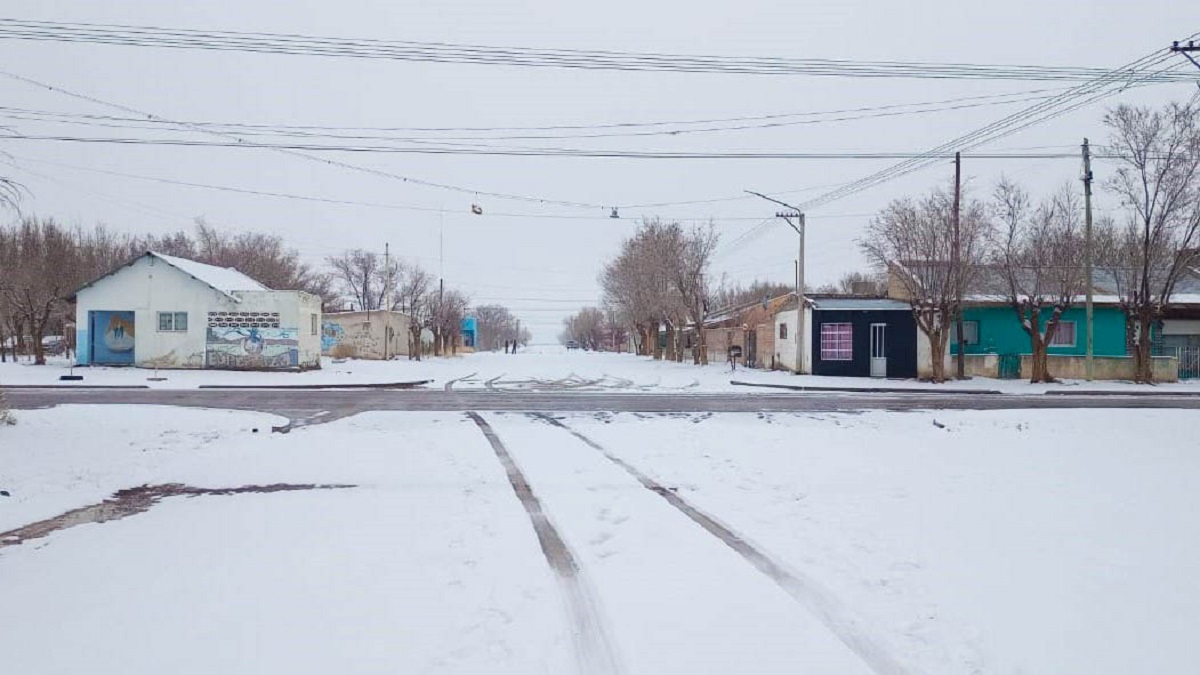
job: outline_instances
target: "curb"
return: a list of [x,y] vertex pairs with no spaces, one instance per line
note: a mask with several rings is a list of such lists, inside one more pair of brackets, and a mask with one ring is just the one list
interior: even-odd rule
[[38,385],[23,384],[21,385],[0,385],[0,390],[35,389],[49,389],[68,390],[72,389],[111,390],[133,390],[150,389],[149,385],[68,385],[52,384]]
[[422,380],[418,381],[385,383],[349,384],[315,384],[293,385],[199,385],[196,389],[249,390],[277,390],[282,389],[305,390],[322,390],[339,389],[362,390],[385,389],[410,389],[430,384],[434,380]]
[[1200,397],[1200,391],[1155,391],[1137,390],[1131,391],[1109,390],[1083,390],[1077,391],[1059,390],[1044,391],[1045,396],[1113,396],[1136,397]]
[[882,387],[858,388],[793,385],[743,382],[732,380],[733,385],[782,389],[800,392],[829,392],[862,393],[913,394],[960,394],[983,395],[1002,395],[1002,392],[995,390],[937,389],[927,388],[894,388]]

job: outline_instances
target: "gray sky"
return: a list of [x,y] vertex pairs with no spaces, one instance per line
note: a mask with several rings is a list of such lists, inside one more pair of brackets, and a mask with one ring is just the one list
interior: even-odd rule
[[[220,227],[279,233],[313,263],[351,247],[383,248],[439,271],[439,226],[443,231],[446,284],[463,288],[478,302],[506,303],[533,329],[536,341],[552,341],[565,314],[600,300],[596,274],[641,216],[714,220],[726,243],[775,212],[773,205],[751,199],[621,210],[617,221],[598,208],[563,208],[426,188],[255,149],[93,145],[9,139],[0,143],[21,169],[3,169],[32,190],[24,210],[79,225],[102,222],[118,230],[161,232],[187,228],[197,215]],[[1200,5],[1177,2],[1067,2],[1019,0],[1002,3],[925,2],[605,2],[385,2],[377,0],[194,3],[4,0],[2,17],[476,44],[698,54],[1116,67],[1200,29]],[[867,79],[587,71],[415,63],[0,40],[2,70],[180,120],[351,127],[506,127],[709,119],[923,102],[1068,86],[1051,82]],[[602,205],[627,205],[737,197],[747,188],[799,201],[892,164],[896,160],[657,160],[353,154],[336,158],[416,178],[491,191]],[[707,134],[551,141],[570,147],[687,151],[921,151],[1029,105],[1018,103],[892,117]],[[950,162],[810,211],[807,264],[810,283],[833,281],[841,272],[864,267],[854,242],[871,215],[894,197],[923,191],[953,175]],[[737,280],[791,280],[796,237],[781,223],[719,256],[714,271]],[[977,195],[985,195],[1003,171],[1041,193],[1078,178],[1076,159],[965,160],[964,171]],[[1074,152],[1084,135],[1103,142],[1102,105],[1091,106],[1003,140],[985,150],[1033,148]],[[312,203],[169,185],[84,171],[61,164],[185,181],[419,208],[410,210]],[[7,107],[113,115],[111,110],[0,77],[0,98]],[[25,133],[124,136],[138,132],[4,119],[0,125]],[[1154,103],[1191,96],[1195,84],[1149,86],[1108,100]],[[479,202],[486,215],[471,215],[471,202]],[[538,141],[495,141],[530,146]]]

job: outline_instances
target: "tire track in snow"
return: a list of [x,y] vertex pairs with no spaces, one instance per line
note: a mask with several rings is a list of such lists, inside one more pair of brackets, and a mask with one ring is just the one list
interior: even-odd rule
[[630,474],[644,487],[660,496],[698,525],[730,547],[754,567],[770,578],[794,599],[811,612],[877,675],[909,675],[907,671],[866,629],[835,596],[813,579],[790,570],[733,530],[692,505],[671,489],[662,485],[630,464],[610,452],[600,444],[547,413],[528,413],[533,417],[566,431]]
[[546,560],[555,573],[564,596],[571,621],[577,661],[581,672],[590,675],[612,675],[620,672],[615,654],[590,589],[581,577],[580,568],[574,556],[547,516],[538,497],[534,494],[528,481],[490,424],[474,411],[465,413],[480,429],[489,442],[504,468],[511,486],[528,515]]

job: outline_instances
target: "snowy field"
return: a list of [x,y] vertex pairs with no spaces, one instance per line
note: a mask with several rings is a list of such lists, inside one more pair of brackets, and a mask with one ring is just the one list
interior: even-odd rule
[[[283,435],[266,433],[280,418],[254,413],[146,407],[68,406],[19,413],[20,423],[0,433],[0,533],[98,502],[123,488],[171,483],[212,489],[289,484],[295,491],[167,497],[128,517],[50,531],[18,543],[0,536],[0,591],[6,618],[0,637],[3,671],[15,673],[689,673],[1112,673],[1195,673],[1200,654],[1194,630],[1200,623],[1200,446],[1188,439],[1195,412],[1166,410],[1040,411],[833,414],[555,415],[564,428],[526,414],[483,414],[578,568],[568,575],[551,567],[500,458],[475,422],[458,413],[368,413]],[[740,549],[713,535],[716,530],[737,535]],[[775,567],[752,565],[749,548]],[[712,518],[707,529],[685,507]],[[343,489],[307,489],[312,485],[354,485]]]
[[[548,391],[694,393],[771,391],[731,384],[731,380],[755,383],[858,389],[876,387],[939,388],[916,380],[880,380],[868,378],[804,376],[742,368],[732,372],[726,363],[701,367],[686,363],[664,362],[628,354],[569,351],[557,346],[536,346],[515,354],[490,352],[416,361],[400,360],[386,362],[353,360],[337,363],[326,357],[320,370],[296,373],[165,370],[157,371],[132,368],[77,368],[72,372],[85,378],[77,383],[59,381],[59,376],[71,373],[69,361],[55,358],[44,368],[21,363],[0,363],[0,385],[145,386],[156,388],[194,388],[200,386],[330,386],[432,380],[431,387],[445,387],[449,382],[454,389],[485,389],[515,391]],[[1156,385],[1153,389],[1131,383],[1066,381],[1050,385],[1031,385],[1024,381],[976,378],[961,382],[947,382],[942,388],[1002,391],[1006,393],[1040,393],[1051,390],[1098,390],[1200,393],[1200,381]]]

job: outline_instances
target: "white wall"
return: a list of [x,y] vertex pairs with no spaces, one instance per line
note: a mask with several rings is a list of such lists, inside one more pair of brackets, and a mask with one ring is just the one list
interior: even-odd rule
[[[917,366],[918,378],[927,379],[933,376],[931,344],[925,332],[917,327]],[[950,353],[949,344],[944,354],[944,375],[948,376],[952,374],[954,366],[953,359]]]
[[[77,294],[76,319],[79,333],[78,358],[80,363],[89,362],[92,336],[88,318],[91,311],[133,311],[135,334],[134,358],[136,366],[167,368],[203,368],[206,364],[208,317],[210,312],[278,312],[280,328],[296,329],[298,339],[300,368],[320,367],[320,298],[300,291],[240,291],[235,293],[240,302],[156,258],[144,256]],[[187,331],[158,331],[158,312],[187,312]],[[315,313],[317,330],[312,332],[312,317]]]
[[[151,367],[157,364],[161,367],[203,367],[206,336],[206,318],[209,307],[224,295],[162,261],[144,255],[130,265],[82,290],[77,294],[76,321],[78,329],[87,332],[86,339],[92,340],[91,327],[88,320],[90,311],[134,311],[135,337],[134,357],[137,365]],[[184,332],[158,332],[158,311],[188,312],[188,329]],[[80,339],[78,350],[80,363],[86,362],[90,355],[90,344]]]
[[[775,338],[774,345],[774,352],[776,361],[784,370],[795,371],[795,362],[797,330],[797,310],[788,310],[775,314],[773,329]],[[802,346],[802,373],[811,373],[812,327],[812,315],[811,308],[805,308],[805,327]],[[779,339],[779,326],[782,322],[787,325],[787,339]]]

